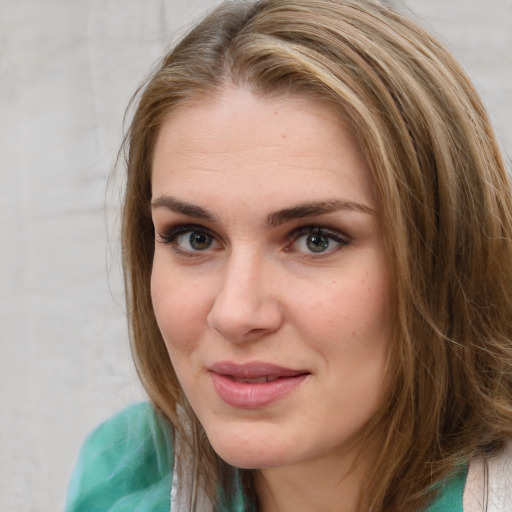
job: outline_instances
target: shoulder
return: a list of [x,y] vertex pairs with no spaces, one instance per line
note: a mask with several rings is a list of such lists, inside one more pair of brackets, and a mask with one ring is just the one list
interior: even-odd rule
[[488,512],[504,512],[512,510],[512,440],[509,440],[502,451],[492,457],[487,458],[479,457],[471,462],[468,475],[466,487],[464,493],[464,512],[480,512],[485,509]]
[[437,484],[436,487],[438,492],[436,497],[424,512],[463,512],[463,496],[468,470],[467,465],[462,467],[445,480]]
[[128,408],[95,429],[86,440],[81,450],[69,487],[65,512],[122,512],[127,511],[152,512],[169,511],[173,461],[172,444],[172,434],[170,426],[160,413],[149,403],[140,403]]

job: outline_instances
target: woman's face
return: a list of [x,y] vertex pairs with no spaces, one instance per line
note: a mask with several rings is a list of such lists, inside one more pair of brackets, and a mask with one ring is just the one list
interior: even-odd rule
[[156,235],[151,287],[155,313],[177,376],[215,451],[231,465],[248,468],[279,467],[331,457],[345,457],[352,451],[354,438],[379,407],[390,339],[389,315],[390,283],[387,258],[366,163],[352,135],[335,114],[324,105],[300,98],[262,99],[245,90],[228,90],[220,97],[184,107],[163,124],[155,147],[152,177],[152,212]]

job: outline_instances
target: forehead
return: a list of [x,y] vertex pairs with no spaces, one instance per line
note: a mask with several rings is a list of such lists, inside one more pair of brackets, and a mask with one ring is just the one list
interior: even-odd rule
[[270,196],[300,189],[308,200],[320,200],[333,195],[333,189],[343,195],[350,194],[354,200],[373,202],[373,195],[365,159],[353,135],[339,115],[325,104],[301,97],[261,98],[244,89],[232,89],[213,99],[203,99],[182,107],[164,121],[157,139],[153,155],[152,176],[153,195],[182,193],[207,196],[223,190],[225,199],[238,196],[243,192],[245,198],[266,195],[269,201]]

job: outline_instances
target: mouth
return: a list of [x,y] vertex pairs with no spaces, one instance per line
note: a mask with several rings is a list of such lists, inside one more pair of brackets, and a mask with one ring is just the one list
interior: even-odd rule
[[219,362],[208,368],[213,382],[214,389],[222,400],[229,405],[236,408],[253,409],[265,407],[283,398],[293,391],[310,375],[310,371],[292,369],[261,362],[253,362],[241,365],[230,362]]
[[260,362],[254,362],[242,364],[238,364],[226,361],[216,363],[207,369],[212,372],[232,379],[238,382],[254,383],[252,384],[270,382],[282,378],[288,378],[311,373],[305,370],[296,370],[268,363]]
[[255,384],[261,383],[272,382],[282,377],[277,376],[267,376],[252,378],[237,378],[233,376],[229,375],[226,375],[226,377],[230,378],[238,382],[244,383]]

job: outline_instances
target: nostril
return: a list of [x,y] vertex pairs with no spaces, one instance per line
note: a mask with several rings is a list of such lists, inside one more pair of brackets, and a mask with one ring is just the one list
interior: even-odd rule
[[224,268],[219,277],[217,293],[207,317],[208,325],[226,339],[234,342],[254,340],[278,329],[281,322],[281,316],[275,289],[269,286],[271,269],[267,268],[262,260],[254,251],[246,252],[239,250],[236,254],[232,254],[230,260]]
[[257,339],[274,332],[278,329],[281,323],[281,316],[278,308],[271,303],[271,301],[266,301],[266,303],[240,304],[230,307],[226,307],[226,303],[217,302],[210,312],[207,318],[207,324],[224,338],[230,341],[236,342],[251,341]]

